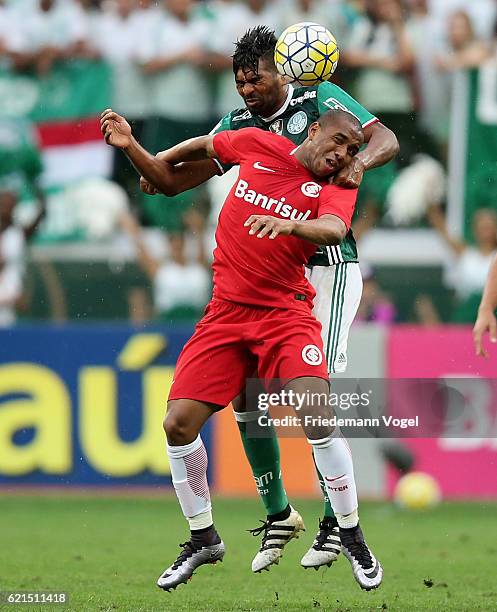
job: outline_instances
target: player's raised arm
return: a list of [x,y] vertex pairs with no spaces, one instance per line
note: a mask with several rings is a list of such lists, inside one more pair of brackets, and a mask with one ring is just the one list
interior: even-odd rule
[[474,326],[473,334],[476,352],[477,355],[487,357],[488,355],[483,345],[483,336],[488,331],[490,335],[490,341],[497,344],[497,320],[494,313],[497,308],[497,256],[493,261],[488,276],[481,302],[479,307],[477,319]]
[[399,151],[399,144],[394,132],[380,122],[376,122],[364,128],[364,134],[366,147],[358,153],[350,164],[342,169],[333,179],[334,184],[347,188],[356,188],[360,185],[365,171],[385,164],[395,157]]
[[183,162],[190,162],[196,160],[207,160],[214,155],[212,144],[212,136],[203,136],[187,140],[170,149],[168,161],[152,155],[138,143],[132,134],[131,128],[126,119],[108,108],[101,114],[101,130],[107,143],[122,150],[145,180],[166,195],[172,195],[193,187],[214,175],[215,171],[215,165],[209,161],[209,166],[205,165],[198,168],[199,164],[177,165]]
[[[162,192],[169,196],[173,196],[198,186],[207,181],[214,176],[220,174],[219,166],[212,160],[202,160],[193,162],[184,162],[180,164],[173,165],[169,170],[172,177],[168,182],[167,192]],[[155,195],[161,192],[141,175],[140,180],[140,187],[141,191],[149,195]],[[156,155],[157,159],[169,163],[168,156],[170,150],[166,150]]]
[[332,108],[345,108],[359,120],[363,128],[365,147],[342,169],[333,177],[333,183],[346,188],[357,188],[361,182],[365,171],[385,164],[395,157],[399,151],[399,144],[396,136],[393,131],[383,124],[373,115],[346,92],[332,82],[326,82],[319,85],[318,96],[318,102],[320,115]]

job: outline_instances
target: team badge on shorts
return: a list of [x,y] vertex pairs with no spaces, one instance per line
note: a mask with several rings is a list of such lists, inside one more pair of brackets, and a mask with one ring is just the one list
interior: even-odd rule
[[322,352],[320,350],[316,345],[311,344],[304,346],[301,354],[303,361],[309,365],[318,366],[322,364],[323,358]]
[[304,111],[299,111],[293,115],[289,120],[287,125],[287,129],[290,134],[298,134],[302,132],[306,128],[308,120],[307,116]]

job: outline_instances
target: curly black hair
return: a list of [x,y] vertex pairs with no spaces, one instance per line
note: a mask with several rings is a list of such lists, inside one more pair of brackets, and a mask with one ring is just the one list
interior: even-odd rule
[[266,26],[260,25],[248,30],[235,44],[235,50],[232,57],[233,61],[233,71],[235,75],[241,67],[244,71],[248,69],[256,73],[258,72],[259,60],[263,59],[274,67],[274,51],[277,40],[274,31]]

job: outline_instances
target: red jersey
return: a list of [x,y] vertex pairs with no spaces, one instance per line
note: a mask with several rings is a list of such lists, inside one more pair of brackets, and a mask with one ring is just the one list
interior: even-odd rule
[[318,246],[295,236],[279,236],[273,241],[266,236],[261,239],[249,234],[249,227],[244,227],[245,222],[251,214],[269,215],[294,220],[314,219],[326,214],[332,214],[342,219],[349,229],[358,191],[346,189],[317,180],[293,155],[296,147],[290,140],[276,134],[255,128],[246,128],[236,131],[224,131],[215,135],[213,142],[216,156],[222,163],[239,165],[239,175],[225,201],[219,217],[213,263],[214,279],[213,297],[243,304],[290,309],[311,309],[315,291],[305,277],[304,266]]

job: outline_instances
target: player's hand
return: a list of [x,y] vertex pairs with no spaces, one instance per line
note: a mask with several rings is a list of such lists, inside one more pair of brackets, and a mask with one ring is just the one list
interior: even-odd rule
[[144,177],[140,176],[140,190],[146,194],[151,195],[155,195],[160,193],[159,190],[145,179]]
[[483,345],[483,336],[488,330],[490,337],[490,341],[493,343],[497,343],[497,320],[492,310],[488,309],[482,309],[484,310],[479,310],[477,319],[473,329],[473,335],[477,357],[478,356],[488,357],[488,354]]
[[350,189],[355,189],[359,187],[362,181],[365,170],[365,166],[360,158],[354,158],[351,163],[340,170],[333,178],[333,184]]
[[268,235],[270,239],[274,239],[279,235],[290,235],[292,234],[295,223],[294,221],[279,218],[267,215],[251,215],[244,223],[244,227],[250,227],[249,234],[254,235],[258,238],[262,238]]
[[100,124],[101,130],[107,144],[119,148],[123,149],[127,147],[131,144],[132,132],[131,127],[124,117],[119,115],[110,109],[106,109],[101,115]]

